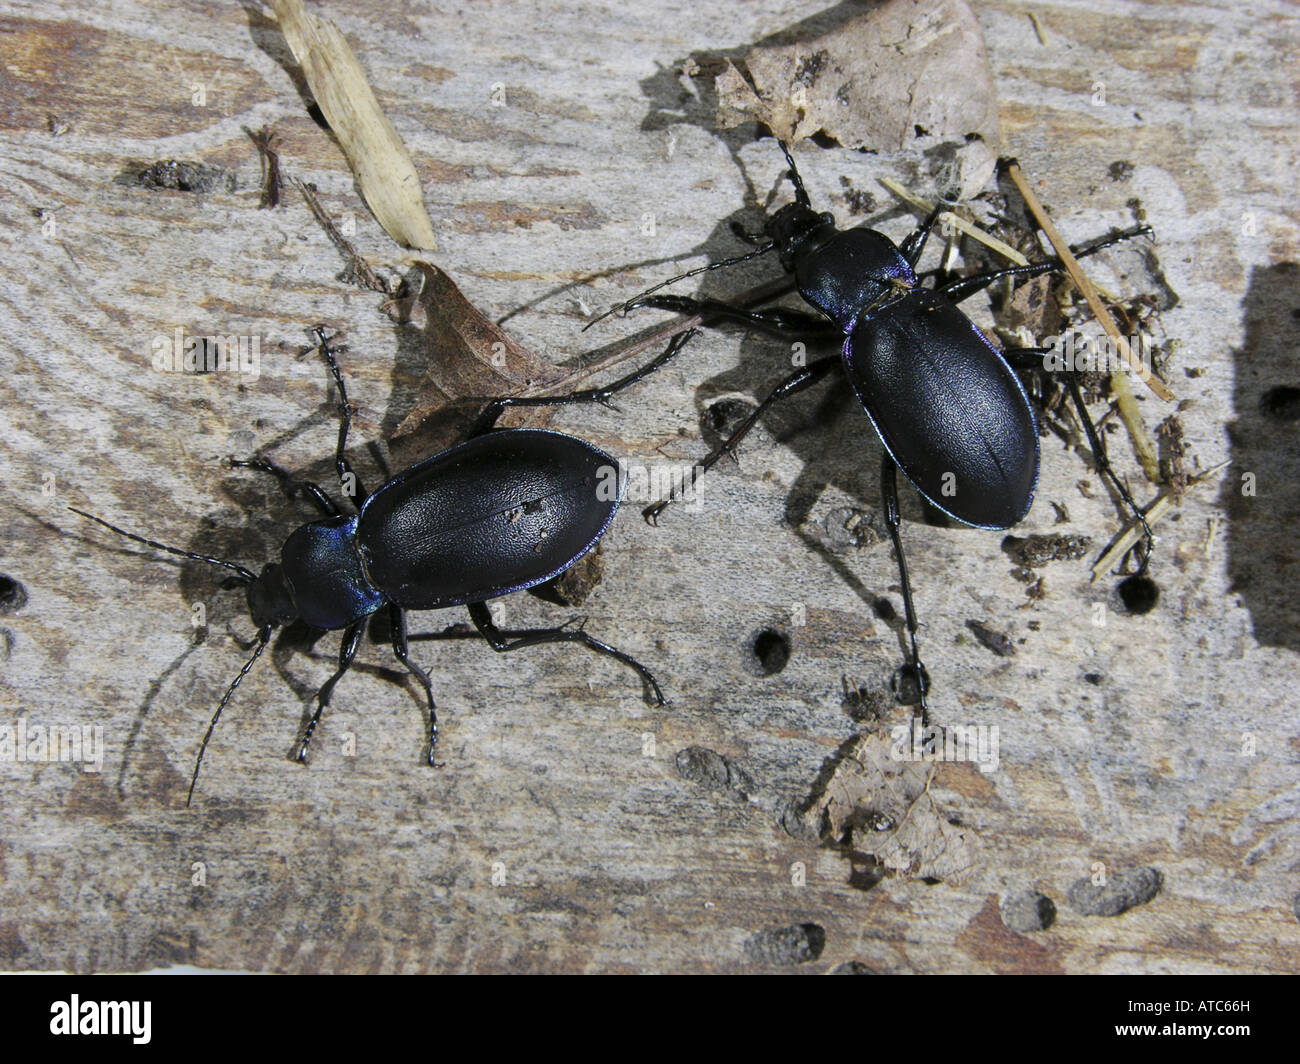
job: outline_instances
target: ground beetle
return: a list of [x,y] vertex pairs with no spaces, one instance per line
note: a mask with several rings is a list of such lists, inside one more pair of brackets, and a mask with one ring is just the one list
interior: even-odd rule
[[[386,606],[390,613],[393,654],[422,684],[429,708],[428,764],[432,767],[439,730],[430,678],[409,656],[405,612],[465,605],[477,632],[499,653],[543,643],[575,642],[636,669],[660,705],[665,701],[654,676],[635,659],[585,633],[578,622],[547,629],[500,630],[493,621],[485,601],[538,585],[565,571],[594,546],[608,528],[620,503],[616,460],[575,437],[539,429],[491,430],[505,407],[601,402],[669,359],[692,337],[690,331],[674,337],[666,350],[648,366],[608,386],[555,397],[496,399],[489,403],[464,442],[416,464],[367,496],[344,454],[352,415],[341,371],[323,329],[315,334],[338,390],[340,423],[335,460],[340,479],[349,478],[362,500],[354,515],[345,515],[321,486],[294,478],[269,461],[231,459],[229,464],[276,475],[290,493],[311,498],[325,515],[296,529],[283,544],[280,561],[267,564],[259,576],[241,565],[147,540],[76,508],[72,510],[137,543],[229,570],[246,589],[248,606],[258,632],[256,648],[220,701],[202,741],[187,798],[190,803],[205,749],[227,702],[267,645],[275,628],[300,619],[315,629],[343,631],[338,668],[318,691],[317,705],[293,757],[305,764],[308,744],[336,685],[352,664],[369,616]],[[462,634],[450,630],[412,638],[442,638]]]
[[[1043,369],[1045,348],[996,348],[956,305],[1001,278],[1027,278],[1064,270],[1059,260],[1003,269],[923,287],[916,269],[927,240],[945,206],[941,202],[900,246],[868,226],[839,230],[831,214],[814,212],[790,151],[781,143],[796,199],[767,217],[757,250],[690,271],[655,286],[606,313],[650,307],[699,316],[705,324],[730,319],[780,335],[842,341],[842,353],[812,361],[784,380],[697,469],[701,474],[734,449],[772,404],[804,390],[841,366],[883,445],[881,483],[884,514],[897,559],[909,642],[907,663],[894,674],[893,686],[902,701],[917,704],[924,723],[929,679],[918,654],[916,613],[901,542],[896,469],[900,469],[931,505],[960,522],[981,528],[1004,529],[1020,521],[1031,506],[1039,468],[1038,424],[1016,369]],[[774,250],[801,296],[823,316],[780,307],[754,311],[716,300],[652,295],[656,290],[686,277],[756,258]],[[1100,472],[1109,480],[1143,527],[1148,552],[1152,536],[1144,516],[1110,466],[1072,371],[1065,377]],[[1141,225],[1072,250],[1080,258],[1151,229]],[[647,520],[655,521],[675,496],[646,509]]]

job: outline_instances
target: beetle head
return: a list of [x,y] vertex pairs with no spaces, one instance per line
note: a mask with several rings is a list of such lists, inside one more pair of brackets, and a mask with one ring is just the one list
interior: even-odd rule
[[269,563],[263,569],[261,575],[248,585],[247,599],[253,622],[260,628],[269,625],[283,625],[291,622],[299,616],[280,563]]
[[813,250],[836,232],[833,216],[829,212],[817,213],[804,203],[794,202],[784,206],[766,219],[765,232],[775,242],[783,268],[792,272],[797,258],[808,250]]

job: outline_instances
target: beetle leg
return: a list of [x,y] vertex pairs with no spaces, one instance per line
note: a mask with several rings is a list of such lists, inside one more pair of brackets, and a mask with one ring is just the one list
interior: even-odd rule
[[908,692],[904,690],[903,680],[909,678],[918,693],[919,713],[923,727],[928,726],[928,709],[925,697],[930,685],[928,675],[920,659],[917,636],[918,624],[900,532],[900,516],[896,477],[897,465],[887,451],[882,454],[881,487],[885,518],[896,556],[904,605],[906,625],[910,644],[909,662],[895,673],[894,682],[895,694],[902,701]]
[[778,139],[778,143],[789,167],[788,175],[795,190],[796,201],[806,207],[811,207],[811,202],[794,159],[788,146],[784,141]]
[[[740,440],[753,429],[764,412],[775,403],[805,389],[818,381],[842,363],[841,355],[834,355],[813,361],[789,377],[761,402],[756,408],[737,428],[728,439],[692,469],[689,485],[684,485],[683,490],[694,485],[702,475],[715,465],[724,455],[733,453]],[[643,515],[647,521],[653,524],[667,507],[680,496],[675,487],[669,497],[643,510]]]
[[390,621],[393,652],[398,659],[422,684],[428,701],[430,720],[428,755],[428,763],[430,767],[438,767],[433,757],[438,737],[438,729],[435,703],[430,678],[426,672],[410,660],[408,653],[405,610],[395,605],[390,605]]
[[1142,224],[1127,229],[1114,231],[1104,237],[1099,238],[1083,245],[1071,245],[1070,250],[1076,259],[1086,257],[1123,241],[1144,235],[1151,235],[1154,231],[1150,225]]
[[352,412],[342,374],[323,328],[318,325],[315,330],[321,352],[327,362],[339,393],[339,409],[340,424],[335,457],[337,471],[345,494],[352,499],[366,499],[368,495],[346,457],[345,452],[346,443],[350,428]]
[[[1062,262],[1054,261],[1006,268],[986,273],[960,278],[938,286],[936,290],[945,294],[954,304],[958,304],[999,279],[1010,277],[1026,279],[1049,273],[1065,271]],[[1117,232],[1084,245],[1071,246],[1071,252],[1077,259],[1084,258],[1122,241],[1153,232],[1149,225],[1142,225]]]
[[238,459],[231,457],[226,460],[231,467],[255,469],[275,476],[281,483],[286,494],[291,497],[300,493],[310,497],[327,517],[337,517],[341,512],[338,507],[323,489],[313,482],[297,479],[285,470],[271,462],[261,459]]
[[752,311],[721,301],[671,296],[653,296],[633,303],[629,309],[641,306],[670,311],[686,315],[700,315],[704,320],[704,324],[711,325],[718,319],[738,322],[782,338],[787,338],[792,335],[816,339],[834,339],[843,337],[842,327],[823,316],[792,309],[777,307],[764,310]]
[[650,362],[607,386],[577,391],[557,396],[531,397],[504,397],[491,400],[469,433],[469,439],[490,431],[506,408],[517,406],[529,407],[563,405],[586,402],[605,403],[610,396],[636,383],[668,362],[699,332],[695,329],[690,329],[673,337],[664,351]]
[[1048,262],[1014,267],[966,277],[962,277],[938,286],[935,290],[945,295],[953,304],[959,304],[1000,279],[1013,278],[1027,279],[1062,270],[1061,263]]
[[546,629],[500,630],[492,620],[489,608],[485,602],[467,604],[471,619],[478,631],[495,652],[506,652],[542,643],[567,642],[580,643],[593,651],[613,658],[633,668],[649,686],[660,706],[666,703],[663,693],[653,675],[647,668],[629,655],[596,639],[578,627],[571,627],[569,622],[562,626]]
[[[1078,383],[1077,370],[1062,369],[1054,371],[1064,376],[1066,385],[1079,416],[1093,453],[1094,464],[1101,476],[1111,484],[1142,527],[1145,547],[1139,566],[1139,575],[1145,573],[1154,542],[1154,537],[1143,510],[1137,504],[1126,487],[1113,470],[1103,440],[1086,408]],[[1014,368],[1052,372],[1045,369],[1044,355],[1059,355],[1059,351],[1051,348],[1010,347],[1003,350],[1003,355]]]
[[584,332],[603,319],[617,313],[626,314],[633,306],[640,305],[644,297],[679,281],[707,272],[745,262],[769,253],[777,248],[777,244],[772,239],[750,252],[708,264],[685,272],[655,285],[629,300],[615,305],[591,320],[583,327]]
[[1142,527],[1146,547],[1140,562],[1139,574],[1145,572],[1153,545],[1153,534],[1144,513],[1138,506],[1125,485],[1115,473],[1109,461],[1104,442],[1086,408],[1077,380],[1077,373],[1071,372],[1066,375],[1066,383],[1093,450],[1095,463],[1099,471],[1109,479]]
[[308,745],[321,717],[324,707],[328,704],[334,688],[343,675],[348,671],[357,652],[365,625],[365,618],[351,625],[345,630],[340,648],[338,669],[320,689],[317,696],[317,708],[307,726],[293,759],[305,765]]

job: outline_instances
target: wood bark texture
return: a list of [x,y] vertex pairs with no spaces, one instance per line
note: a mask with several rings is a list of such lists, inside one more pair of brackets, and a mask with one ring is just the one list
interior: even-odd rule
[[[0,758],[0,968],[119,971],[191,966],[256,971],[1296,972],[1300,941],[1300,220],[1295,202],[1297,9],[1279,1],[1195,4],[1135,0],[976,4],[994,74],[1002,152],[1016,157],[1071,242],[1132,223],[1134,198],[1156,230],[1155,251],[1180,304],[1162,315],[1176,405],[1136,387],[1148,427],[1178,411],[1191,473],[1229,462],[1157,526],[1155,609],[1129,614],[1117,596],[1117,576],[1089,582],[1089,563],[1121,527],[1121,513],[1079,451],[1045,435],[1037,499],[1018,535],[1064,533],[1091,537],[1089,553],[1044,564],[1036,600],[1014,573],[1001,533],[927,524],[917,495],[903,484],[904,533],[938,724],[997,727],[998,759],[991,772],[965,760],[888,780],[871,775],[867,754],[909,715],[888,698],[889,676],[903,658],[898,575],[880,524],[880,443],[841,378],[779,406],[704,483],[699,505],[672,508],[651,528],[635,482],[605,542],[603,579],[579,608],[520,594],[501,601],[498,622],[508,628],[557,624],[579,613],[586,628],[649,666],[670,705],[647,703],[635,675],[568,645],[497,654],[475,639],[413,643],[438,698],[442,769],[424,766],[423,694],[379,635],[365,640],[313,740],[309,767],[289,763],[316,692],[335,667],[339,637],[281,633],[237,690],[210,742],[193,804],[185,806],[192,763],[213,710],[248,655],[253,629],[242,594],[202,564],[160,557],[68,512],[70,504],[136,532],[261,569],[295,525],[310,518],[271,478],[221,464],[224,456],[263,456],[332,486],[336,418],[332,388],[307,329],[321,322],[344,333],[340,356],[356,409],[350,456],[372,486],[398,426],[422,403],[429,354],[380,295],[342,275],[345,262],[291,184],[281,206],[262,210],[262,163],[250,133],[271,126],[285,175],[316,186],[321,203],[362,255],[387,277],[435,261],[520,346],[569,373],[664,315],[609,319],[583,334],[591,314],[672,274],[743,251],[728,226],[759,224],[755,203],[790,193],[772,141],[750,126],[719,130],[715,102],[681,70],[743,55],[756,41],[860,9],[791,0],[312,5],[341,28],[413,158],[439,249],[420,257],[399,249],[370,216],[336,140],[308,115],[305,87],[270,13],[256,4],[52,1],[0,4],[0,725],[102,727],[101,771],[78,763]],[[663,469],[697,462],[717,442],[716,424],[791,373],[791,345],[736,328],[707,330],[669,366],[617,399],[617,408],[565,408],[549,423],[630,461]],[[877,182],[888,176],[929,196],[918,157],[804,143],[797,155],[814,205],[901,239],[916,223]],[[257,339],[258,372],[159,371],[153,357],[178,333]],[[1159,890],[1121,915],[1091,915],[1080,879],[1141,887],[1155,868]],[[853,825],[854,853],[820,836],[817,801],[876,801]],[[770,258],[680,285],[725,298],[780,271]],[[140,174],[166,160],[203,164],[203,191],[150,187]],[[1154,497],[1121,430],[1107,435],[1118,470],[1144,504]],[[1056,920],[1045,931],[1002,909],[1030,890],[1052,899]],[[1122,256],[1096,262],[1095,279],[1123,292]],[[412,618],[414,633],[466,620],[463,610]],[[976,321],[990,322],[986,299],[971,300]]]

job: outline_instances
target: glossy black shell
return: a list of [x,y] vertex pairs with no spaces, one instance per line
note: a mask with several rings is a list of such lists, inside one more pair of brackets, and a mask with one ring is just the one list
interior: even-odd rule
[[1036,420],[1021,382],[1002,356],[967,317],[943,295],[917,287],[877,312],[862,316],[843,347],[844,364],[854,390],[891,456],[915,487],[935,506],[966,524],[986,528],[1006,528],[1018,522],[1031,506],[1040,460]]
[[449,449],[402,472],[365,500],[357,523],[356,545],[368,583],[391,601],[408,610],[434,609],[482,601],[539,584],[563,572],[591,548],[606,530],[620,503],[617,461],[577,438],[543,430],[519,429],[486,434]]
[[283,624],[295,614],[311,626],[324,629],[340,628],[380,608],[386,600],[366,579],[355,545],[357,516],[342,516],[303,525],[291,534],[282,548],[280,574],[294,608],[293,613],[277,618]]
[[1040,461],[1037,424],[1030,401],[1018,377],[1001,354],[963,312],[943,294],[920,287],[911,265],[889,238],[866,227],[838,230],[828,215],[817,215],[800,203],[780,209],[768,223],[768,232],[778,244],[783,264],[794,273],[802,297],[845,330],[844,366],[855,391],[887,450],[908,480],[936,507],[964,523],[983,528],[1006,528],[1018,522],[1031,507]]

